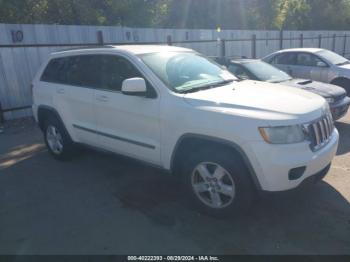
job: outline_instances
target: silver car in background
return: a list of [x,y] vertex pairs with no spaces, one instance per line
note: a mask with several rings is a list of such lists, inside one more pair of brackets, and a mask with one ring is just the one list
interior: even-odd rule
[[311,79],[311,80],[334,84],[342,87],[346,90],[348,95],[350,95],[350,61],[347,59],[331,51],[325,49],[311,48],[300,48],[296,49],[288,49],[279,51],[269,55],[262,59],[264,61],[284,71],[295,78]]

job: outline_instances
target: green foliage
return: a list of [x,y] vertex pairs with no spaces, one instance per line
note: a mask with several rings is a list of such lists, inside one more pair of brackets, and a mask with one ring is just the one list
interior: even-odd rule
[[350,14],[350,0],[326,0],[328,1],[320,0],[307,0],[310,7],[310,13],[309,11],[310,20],[309,24],[305,24],[304,29],[321,29],[325,28],[333,30],[349,30]]
[[277,15],[274,22],[275,27],[279,29],[285,29],[286,27],[289,29],[297,29],[302,27],[309,22],[309,17],[308,15],[310,11],[310,7],[307,2],[307,0],[286,0],[280,2]]
[[205,28],[214,29],[218,27],[225,29],[279,29],[302,30],[348,30],[350,19],[350,0],[0,0],[0,23],[33,23],[56,24],[99,25],[116,25],[146,27],[195,28]]
[[36,23],[59,24],[94,25],[117,25],[140,26],[151,26],[156,25],[163,16],[166,15],[168,0],[0,0],[0,23]]

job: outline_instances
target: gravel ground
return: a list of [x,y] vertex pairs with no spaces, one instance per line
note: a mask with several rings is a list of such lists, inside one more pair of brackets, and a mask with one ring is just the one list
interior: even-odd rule
[[8,123],[0,137],[0,254],[7,254],[350,254],[350,114],[337,124],[341,137],[340,146],[329,175],[320,183],[309,188],[291,192],[265,195],[256,202],[249,213],[236,219],[216,219],[199,214],[191,208],[172,177],[158,170],[119,156],[99,152],[87,151],[72,161],[63,163],[53,160],[47,152],[42,142],[42,134],[31,120],[27,119]]

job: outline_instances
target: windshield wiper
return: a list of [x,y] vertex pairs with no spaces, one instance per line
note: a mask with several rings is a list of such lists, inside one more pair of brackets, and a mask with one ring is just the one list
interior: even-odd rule
[[268,81],[266,82],[273,83],[277,83],[275,84],[280,83],[281,83],[293,80],[292,78],[287,78],[289,79],[277,80],[272,81]]
[[232,79],[228,80],[226,80],[215,83],[208,84],[196,87],[186,90],[180,91],[180,93],[191,93],[204,90],[210,89],[222,86],[224,86],[231,83],[235,81],[240,81],[237,79],[238,80]]
[[288,81],[289,80],[276,80],[274,81],[269,81],[269,83],[276,83],[276,84]]

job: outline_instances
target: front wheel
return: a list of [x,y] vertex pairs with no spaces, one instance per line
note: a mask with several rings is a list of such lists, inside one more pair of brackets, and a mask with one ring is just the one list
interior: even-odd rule
[[234,214],[240,214],[250,206],[254,195],[253,185],[249,176],[247,169],[240,159],[229,151],[224,150],[219,152],[202,151],[190,157],[188,161],[185,165],[184,180],[189,195],[196,206],[202,211],[211,215],[218,216],[224,216]]

